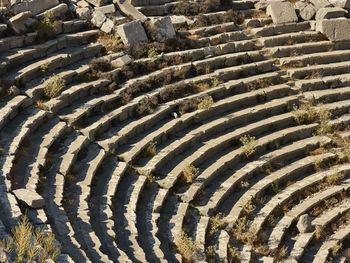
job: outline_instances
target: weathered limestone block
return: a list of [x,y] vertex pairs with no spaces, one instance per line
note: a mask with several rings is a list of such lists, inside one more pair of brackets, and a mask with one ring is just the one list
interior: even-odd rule
[[108,3],[109,0],[86,0],[86,1],[95,6],[99,7],[104,5]]
[[312,4],[308,4],[305,8],[301,9],[299,15],[303,20],[307,21],[312,19],[315,15],[317,10]]
[[101,28],[106,19],[106,17],[102,12],[96,11],[92,14],[92,16],[91,23],[95,25],[96,27]]
[[22,33],[26,32],[26,27],[24,23],[24,21],[30,17],[31,16],[31,12],[27,11],[18,14],[10,18],[9,20],[14,31],[19,34]]
[[89,8],[85,7],[83,8],[77,8],[76,11],[77,16],[81,19],[85,20],[89,20],[91,17],[91,12]]
[[160,41],[164,39],[171,39],[176,37],[176,33],[170,17],[164,17],[160,18],[155,18],[150,20],[147,24],[147,26],[148,32],[152,39],[156,41]]
[[113,21],[110,19],[106,19],[106,20],[103,24],[101,28],[102,31],[108,34],[109,33],[111,33],[113,29],[114,25]]
[[105,14],[114,14],[116,11],[114,4],[109,4],[111,5],[108,5],[100,7],[96,7],[95,10],[95,11],[99,11]]
[[329,0],[329,1],[333,6],[338,7],[349,9],[350,9],[350,0]]
[[292,4],[289,2],[273,2],[275,3],[270,3],[268,7],[267,8],[267,13],[271,14],[272,19],[275,24],[280,24],[293,22],[297,22],[298,20],[297,16]]
[[[47,11],[48,12],[50,13],[50,18],[54,18],[53,19],[61,17],[68,11],[68,7],[67,4],[63,3],[60,4],[48,10]],[[44,12],[37,16],[40,19],[44,18],[46,14],[46,11],[45,12]]]
[[81,8],[89,8],[90,7],[89,3],[85,2],[87,1],[82,0],[78,2],[77,1],[77,6]]
[[113,0],[113,2],[117,4],[122,13],[124,13],[124,14],[132,17],[137,20],[141,20],[139,21],[144,22],[147,20],[147,17],[132,5],[129,0]]
[[17,198],[25,203],[29,206],[35,209],[43,207],[45,203],[43,197],[41,196],[35,192],[25,189],[16,189],[18,190],[14,190],[13,192]]
[[338,7],[328,7],[326,8],[322,8],[318,10],[315,18],[317,19],[315,20],[329,19],[333,18],[344,17],[347,12],[347,11],[342,8]]
[[169,16],[173,24],[178,25],[191,25],[195,23],[195,21],[185,16],[174,15],[170,15],[172,16]]
[[318,9],[327,7],[331,7],[332,6],[328,0],[310,0],[311,3]]
[[328,39],[334,42],[341,41],[346,41],[350,40],[350,19],[342,18],[334,18],[336,19],[331,19],[321,20],[317,21],[316,26],[316,31],[318,31],[325,35]]
[[116,68],[122,67],[131,63],[133,60],[130,55],[125,55],[123,56],[112,61],[111,60],[111,65]]
[[300,216],[298,223],[297,222],[297,227],[300,233],[304,233],[308,232],[311,228],[311,219],[308,214],[303,214],[305,215]]
[[132,47],[135,43],[148,40],[146,33],[142,24],[140,20],[136,20],[131,22],[123,24],[117,27],[116,31],[121,38],[124,44],[130,47]]
[[12,11],[16,14],[23,12],[29,11],[34,15],[40,14],[41,13],[59,4],[59,0],[35,0],[31,1],[26,1],[20,2],[16,4],[11,7]]

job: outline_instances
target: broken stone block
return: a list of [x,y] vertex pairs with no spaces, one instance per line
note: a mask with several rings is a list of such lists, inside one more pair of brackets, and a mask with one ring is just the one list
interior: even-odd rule
[[85,7],[86,8],[78,8],[76,9],[76,13],[78,17],[79,18],[85,20],[90,20],[91,16],[91,12],[90,9]]
[[14,13],[17,14],[23,12],[29,11],[34,15],[40,14],[41,13],[59,4],[59,0],[34,0],[32,1],[25,1],[14,4],[11,8]]
[[350,0],[329,0],[329,1],[333,6],[343,8],[350,9]]
[[277,24],[289,23],[293,22],[297,22],[298,20],[297,16],[292,4],[289,2],[272,2],[274,3],[270,3],[268,7],[266,12],[270,14],[274,23]]
[[18,189],[13,191],[14,195],[21,201],[25,203],[29,206],[35,209],[38,209],[43,207],[45,203],[43,197],[38,194],[35,192],[25,189]]
[[18,14],[10,18],[9,20],[14,31],[18,34],[26,32],[26,27],[24,23],[24,21],[30,17],[31,16],[31,12],[27,11]]
[[103,12],[101,13],[108,14],[114,14],[116,11],[114,4],[109,4],[111,5],[108,5],[100,7],[96,7],[95,10],[96,11]]
[[106,19],[106,20],[103,24],[101,28],[102,31],[108,34],[108,33],[112,32],[114,25],[113,21],[110,19]]
[[77,6],[81,8],[89,8],[90,6],[88,2],[87,4],[87,2],[82,0],[82,1],[77,2]]
[[86,1],[95,6],[99,7],[104,5],[108,3],[109,0],[86,0]]
[[111,60],[111,65],[116,68],[122,67],[131,63],[133,60],[130,55],[125,55],[123,56],[112,61]]
[[195,21],[191,19],[187,18],[189,17],[174,15],[170,15],[172,16],[169,16],[173,24],[178,25],[191,25],[195,23]]
[[299,15],[303,20],[307,21],[312,19],[315,15],[317,10],[312,4],[308,4],[306,7],[300,10]]
[[300,216],[298,223],[297,222],[297,227],[300,233],[304,233],[308,232],[311,228],[311,219],[308,214],[303,214],[305,215]]
[[106,19],[106,17],[102,12],[96,11],[92,14],[92,16],[91,23],[96,26],[96,27],[101,28]]
[[164,17],[160,18],[155,18],[150,20],[147,24],[148,33],[154,41],[160,41],[164,39],[171,39],[176,37],[176,33],[173,25],[170,18],[168,17]]
[[322,8],[318,10],[315,19],[316,17],[316,20],[328,19],[335,18],[344,17],[347,12],[347,11],[339,7],[330,7],[326,8]]
[[148,40],[145,30],[140,20],[134,20],[134,21],[127,23],[118,26],[116,30],[118,35],[120,36],[124,44],[129,47],[132,47],[135,43]]
[[318,31],[325,35],[328,39],[334,42],[341,41],[346,41],[350,40],[350,19],[342,18],[336,18],[334,19],[329,19],[321,20],[317,21],[316,26],[316,31]]
[[54,19],[57,18],[61,17],[68,11],[68,7],[67,4],[63,3],[60,4],[44,12],[37,16],[39,19],[43,19],[46,15],[48,11],[50,14],[50,18]]
[[311,3],[318,9],[327,7],[331,7],[332,6],[329,1],[325,0],[310,0]]

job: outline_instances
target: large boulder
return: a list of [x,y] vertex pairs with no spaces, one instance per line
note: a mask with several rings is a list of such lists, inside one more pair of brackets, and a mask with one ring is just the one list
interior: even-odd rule
[[59,0],[33,0],[31,1],[26,1],[20,2],[12,6],[11,8],[14,13],[14,14],[18,14],[22,12],[30,11],[33,15],[36,15],[41,13],[59,4]]
[[342,8],[338,7],[329,7],[327,8],[322,8],[318,10],[315,19],[316,17],[316,20],[328,19],[335,18],[344,17],[347,12],[347,11]]
[[299,220],[297,224],[297,227],[300,233],[305,233],[311,230],[311,219],[309,215],[307,214],[303,214],[305,215],[300,216]]
[[27,29],[26,28],[24,21],[27,19],[31,16],[31,12],[27,11],[18,14],[10,18],[9,20],[14,31],[18,34],[25,33]]
[[148,39],[144,28],[140,20],[134,20],[134,21],[120,25],[116,29],[117,34],[120,36],[123,42],[126,46],[131,47],[136,43],[138,42],[147,41]]
[[268,5],[266,12],[271,15],[272,19],[275,24],[280,24],[293,22],[297,22],[298,20],[297,16],[292,4],[289,2],[273,2]]
[[154,18],[150,20],[147,24],[147,30],[149,34],[150,37],[155,41],[160,41],[164,39],[171,39],[176,37],[176,33],[170,17],[163,17],[159,18]]
[[341,41],[349,41],[350,39],[350,19],[342,18],[334,18],[336,19],[332,19],[318,20],[316,23],[316,31],[318,31],[325,35],[328,39],[334,42]]
[[43,208],[45,202],[42,196],[41,196],[35,192],[25,189],[18,189],[13,191],[14,194],[17,198],[18,199],[23,202],[30,207],[36,209]]

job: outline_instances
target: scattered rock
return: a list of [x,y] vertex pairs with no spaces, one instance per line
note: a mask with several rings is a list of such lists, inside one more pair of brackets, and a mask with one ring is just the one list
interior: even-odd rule
[[16,14],[18,14],[22,12],[30,11],[33,15],[36,15],[41,13],[55,6],[59,5],[59,0],[33,0],[31,1],[25,1],[15,4],[11,7],[12,11]]
[[41,196],[35,192],[25,189],[18,189],[13,191],[14,194],[17,198],[18,199],[25,203],[29,206],[35,209],[41,208],[44,206],[45,202],[42,196]]
[[96,26],[96,27],[101,28],[106,19],[106,17],[102,12],[96,11],[92,14],[92,16],[91,23]]
[[136,20],[140,20],[141,22],[145,22],[147,19],[147,17],[133,6],[130,2],[131,1],[121,0],[114,0],[115,4],[116,2],[118,6],[122,13],[123,13],[128,16],[130,16]]
[[331,7],[332,6],[329,1],[325,0],[310,0],[311,3],[318,9],[327,7]]
[[114,4],[109,4],[111,5],[108,5],[100,7],[95,8],[95,11],[97,11],[101,12],[105,14],[114,14],[116,11]]
[[122,67],[128,65],[133,61],[132,57],[128,55],[125,55],[123,56],[112,61],[111,60],[111,65],[116,68]]
[[274,23],[276,24],[280,24],[293,22],[297,22],[298,20],[297,16],[292,4],[289,2],[273,2],[269,4],[269,5],[266,12],[270,14]]
[[297,222],[297,227],[300,233],[304,233],[308,232],[311,228],[311,219],[308,214],[303,214],[305,215],[300,216],[298,223]]
[[176,33],[173,25],[170,18],[168,17],[163,17],[161,18],[155,18],[150,20],[147,24],[148,32],[151,37],[154,41],[160,41],[164,39],[171,39],[176,37]]
[[299,15],[303,20],[307,21],[312,19],[315,15],[317,10],[312,4],[308,4],[306,7],[300,10]]
[[82,0],[82,1],[77,2],[77,6],[81,8],[89,8],[90,6],[88,2],[87,4],[87,2]]
[[326,8],[322,8],[318,10],[315,19],[316,17],[316,20],[328,19],[335,18],[344,17],[347,12],[347,11],[339,7],[330,7]]
[[106,19],[101,28],[101,32],[102,31],[108,34],[112,32],[114,25],[113,21],[110,19]]
[[186,25],[191,25],[195,23],[195,21],[184,16],[183,16],[171,15],[173,16],[169,16],[171,20],[174,25],[181,25],[179,26]]
[[1,246],[0,249],[0,263],[9,263],[13,262],[11,260],[11,258],[8,252],[5,251],[5,248],[4,250]]
[[31,12],[27,11],[18,14],[10,18],[9,20],[14,31],[18,34],[25,33],[27,29],[24,23],[24,21],[30,17],[31,16]]
[[40,19],[44,18],[46,16],[47,12],[50,13],[50,18],[54,19],[57,18],[64,16],[67,11],[68,11],[68,7],[67,4],[63,3],[60,4],[44,12],[37,16]]
[[91,12],[90,9],[85,7],[86,8],[78,8],[76,9],[76,13],[78,17],[79,18],[85,20],[90,20],[91,16]]
[[318,31],[325,35],[328,39],[334,42],[343,41],[349,41],[350,39],[350,19],[342,18],[336,18],[334,19],[329,19],[321,20],[317,21],[316,26],[316,31]]
[[135,43],[148,40],[146,33],[142,24],[140,20],[134,20],[134,21],[127,23],[118,26],[116,30],[118,34],[121,38],[124,44],[129,47],[132,47]]

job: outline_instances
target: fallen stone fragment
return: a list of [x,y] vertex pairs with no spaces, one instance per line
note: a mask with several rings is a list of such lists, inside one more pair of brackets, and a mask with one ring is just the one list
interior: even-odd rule
[[27,11],[18,14],[10,18],[9,20],[13,29],[17,34],[24,33],[27,31],[26,27],[24,23],[24,21],[30,17],[31,16],[31,12]]
[[38,209],[43,207],[45,203],[43,197],[38,194],[35,192],[25,189],[18,189],[13,191],[14,195],[21,201],[25,203],[29,206],[35,209]]
[[334,18],[336,19],[332,19],[318,20],[316,23],[316,31],[318,31],[325,35],[328,39],[334,42],[342,41],[346,41],[350,40],[350,19],[342,18]]
[[106,20],[103,24],[101,28],[102,31],[108,34],[112,32],[114,25],[113,21],[110,19],[106,19]]
[[300,216],[299,220],[297,224],[297,227],[300,233],[304,233],[308,232],[311,228],[311,219],[309,215],[307,214],[303,214],[305,215]]
[[297,22],[298,20],[297,16],[292,4],[289,2],[272,2],[274,3],[270,3],[268,7],[266,12],[271,15],[274,24],[281,24],[286,23]]
[[131,22],[123,24],[117,27],[116,30],[117,33],[121,38],[124,44],[129,47],[132,47],[135,43],[148,40],[146,33],[142,24],[140,20],[136,20]]
[[96,27],[101,28],[106,19],[106,17],[102,12],[96,11],[92,14],[92,16],[91,23],[96,26]]
[[125,55],[123,56],[112,61],[111,60],[111,65],[116,68],[122,67],[131,63],[133,60],[130,55]]
[[171,39],[176,37],[176,33],[170,17],[164,17],[160,18],[154,18],[150,20],[147,24],[148,32],[152,39],[152,40],[156,41],[160,41],[164,39]]
[[328,19],[335,18],[344,17],[347,12],[347,11],[339,7],[329,7],[325,8],[322,8],[318,10],[315,19],[316,17],[316,20]]
[[312,19],[315,15],[317,10],[312,4],[308,4],[307,6],[300,11],[299,15],[303,20],[307,21]]

